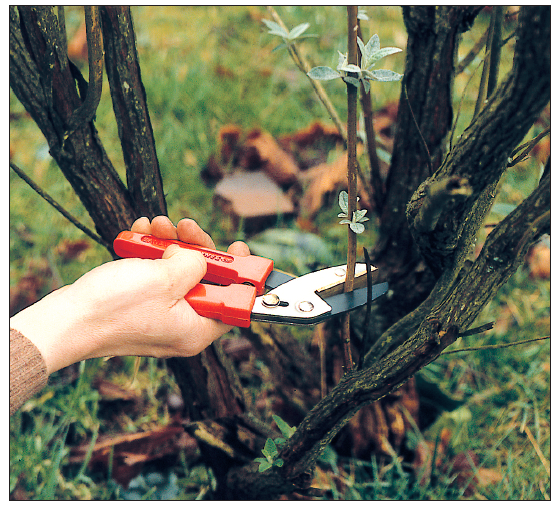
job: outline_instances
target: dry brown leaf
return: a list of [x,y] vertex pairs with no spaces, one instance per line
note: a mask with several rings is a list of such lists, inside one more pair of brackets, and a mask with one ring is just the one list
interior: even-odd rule
[[321,142],[325,140],[342,141],[342,138],[336,128],[331,125],[326,125],[319,121],[311,122],[308,127],[302,129],[292,134],[284,135],[279,138],[279,142],[283,145],[289,147],[292,152],[297,148],[306,147]]
[[34,303],[43,296],[46,291],[53,289],[52,284],[52,272],[46,259],[32,260],[29,264],[28,272],[23,276],[19,280],[14,286],[10,287],[9,300],[10,298],[10,307],[9,311],[11,316],[30,305]]
[[117,400],[124,401],[132,401],[138,399],[136,393],[130,390],[125,389],[116,384],[110,382],[102,378],[98,378],[94,381],[93,386],[99,393],[102,399],[107,400],[113,401]]
[[308,182],[308,185],[300,202],[300,208],[308,217],[312,217],[319,211],[323,204],[326,195],[336,192],[338,188],[345,185],[347,188],[347,153],[344,153],[332,163],[324,163],[309,169],[302,175],[300,179],[303,183]]
[[68,55],[69,59],[76,63],[81,62],[87,62],[88,58],[88,53],[85,22],[83,22],[78,29],[68,44]]
[[54,250],[56,254],[60,256],[63,262],[67,262],[77,258],[91,246],[89,242],[85,240],[63,240],[56,246]]
[[243,168],[251,170],[257,169],[261,169],[280,185],[290,185],[296,181],[299,173],[299,169],[292,155],[282,149],[272,135],[259,129],[255,129],[248,134],[242,149],[242,153],[240,164]]
[[[113,479],[126,488],[131,479],[139,474],[146,463],[163,458],[177,456],[180,450],[184,450],[187,455],[194,455],[198,447],[195,439],[187,435],[181,424],[172,424],[168,426],[155,428],[149,431],[102,438],[95,444],[88,466],[93,469],[107,469],[110,456],[113,455],[113,463],[112,467]],[[82,463],[90,447],[90,442],[70,449],[69,464]]]
[[530,277],[534,279],[550,279],[551,263],[551,255],[550,248],[546,245],[540,242],[533,246],[530,250],[527,256],[527,262],[528,264]]

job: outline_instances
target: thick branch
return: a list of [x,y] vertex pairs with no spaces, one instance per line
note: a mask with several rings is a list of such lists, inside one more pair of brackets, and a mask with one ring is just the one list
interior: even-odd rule
[[449,177],[434,182],[426,190],[426,195],[422,206],[414,221],[414,228],[419,232],[426,233],[434,230],[441,215],[447,204],[453,199],[460,197],[464,198],[471,195],[471,189],[468,183],[467,179],[458,177]]
[[416,330],[421,329],[421,324],[433,320],[440,322],[443,329],[453,325],[463,332],[469,327],[486,304],[515,271],[523,260],[531,243],[544,233],[549,232],[550,224],[550,172],[545,172],[537,188],[516,209],[497,225],[488,237],[480,254],[471,267],[463,269],[463,274],[457,280],[451,272],[447,271],[439,280],[428,298],[415,309],[388,329],[379,339],[366,356],[365,365],[369,365],[399,345]]
[[86,121],[63,143],[64,133],[68,130],[71,117],[82,104],[68,61],[59,58],[65,58],[66,52],[60,49],[61,40],[59,23],[52,7],[21,7],[10,7],[10,84],[15,94],[41,130],[48,142],[51,154],[89,213],[95,224],[97,232],[109,246],[119,232],[128,227],[136,217],[127,191],[108,158],[99,139],[92,121]]
[[[430,166],[436,169],[440,165],[452,123],[452,95],[455,57],[460,33],[466,30],[479,11],[481,7],[451,6],[414,6],[403,8],[404,20],[408,33],[408,41],[406,49],[406,62],[402,84],[391,164],[387,178],[380,227],[379,239],[372,254],[372,261],[389,283],[393,296],[378,302],[377,321],[376,325],[382,331],[407,314],[424,300],[433,287],[435,279],[431,272],[425,269],[420,252],[415,244],[406,217],[406,204],[418,187],[430,175]],[[425,143],[430,155],[426,152]]]
[[151,218],[157,215],[166,215],[166,206],[161,175],[157,158],[154,136],[148,110],[145,91],[142,83],[130,7],[104,6],[101,10],[107,72],[116,120],[126,168],[127,182],[137,213]]
[[406,336],[399,346],[365,370],[348,373],[327,397],[311,410],[287,444],[282,455],[284,461],[283,476],[291,479],[309,470],[326,445],[360,407],[382,397],[394,389],[425,365],[433,360],[460,335],[460,331],[469,327],[486,304],[517,269],[532,243],[550,229],[550,176],[548,173],[533,193],[495,228],[489,236],[481,253],[468,272],[425,317],[422,324],[416,332]]
[[435,229],[427,234],[412,229],[414,237],[430,267],[439,275],[445,270],[451,270],[456,274],[460,270],[470,246],[495,197],[496,186],[507,165],[509,155],[529,130],[550,98],[550,8],[546,7],[523,7],[520,14],[520,24],[513,68],[507,79],[491,97],[485,107],[462,136],[435,175],[420,186],[409,203],[407,212],[409,223],[415,223],[416,216],[425,202],[426,190],[435,181],[453,176],[467,179],[472,189],[472,197],[446,209]]

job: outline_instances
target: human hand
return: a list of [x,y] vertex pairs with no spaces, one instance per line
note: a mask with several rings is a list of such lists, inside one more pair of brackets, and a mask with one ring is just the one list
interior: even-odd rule
[[[124,259],[106,263],[90,271],[75,282],[52,293],[12,318],[11,327],[17,329],[37,346],[45,360],[49,374],[63,367],[87,358],[129,355],[163,357],[196,355],[228,330],[231,326],[198,315],[183,297],[206,275],[206,261],[200,253],[172,245],[166,249],[162,259],[155,260],[135,259]],[[146,217],[136,220],[131,230],[138,233],[149,234],[162,238],[176,239],[215,250],[213,240],[191,219],[182,219],[175,227],[167,217],[159,216],[150,221]],[[248,245],[236,242],[229,247],[228,252],[237,255],[249,255]]]

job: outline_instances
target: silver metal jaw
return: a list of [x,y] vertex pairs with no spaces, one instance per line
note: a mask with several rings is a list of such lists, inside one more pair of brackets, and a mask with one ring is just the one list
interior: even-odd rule
[[[328,268],[295,278],[279,286],[267,294],[257,297],[253,307],[251,319],[259,321],[290,323],[315,323],[321,321],[320,317],[332,314],[332,307],[320,295],[331,295],[342,292],[346,277],[346,265]],[[363,278],[367,270],[366,264],[358,263],[355,267],[355,278]]]

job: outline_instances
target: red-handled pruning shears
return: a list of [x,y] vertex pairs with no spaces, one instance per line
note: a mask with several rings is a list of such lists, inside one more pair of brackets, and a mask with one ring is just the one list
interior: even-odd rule
[[[181,242],[177,240],[161,239],[148,235],[124,231],[119,234],[114,242],[114,251],[118,256],[129,258],[159,259],[169,245],[176,244],[183,248],[200,251],[207,261],[207,272],[202,283],[197,284],[185,297],[197,313],[236,326],[249,327],[251,320],[258,321],[300,325],[315,324],[338,314],[347,312],[367,303],[367,287],[361,287],[350,292],[342,293],[345,280],[345,266],[332,267],[295,277],[273,269],[273,261],[259,256],[237,256]],[[372,285],[371,294],[372,301],[388,291],[388,283]],[[365,281],[367,269],[365,264],[357,263],[355,269],[356,281]]]

